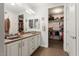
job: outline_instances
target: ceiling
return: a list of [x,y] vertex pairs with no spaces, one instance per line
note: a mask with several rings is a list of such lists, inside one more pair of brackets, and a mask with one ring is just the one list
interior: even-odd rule
[[54,5],[58,5],[58,3],[15,3],[15,5],[11,5],[11,3],[5,3],[4,5],[4,9],[9,9],[15,12],[20,12],[24,11],[29,8],[35,11],[37,8],[44,6],[52,6],[53,8]]

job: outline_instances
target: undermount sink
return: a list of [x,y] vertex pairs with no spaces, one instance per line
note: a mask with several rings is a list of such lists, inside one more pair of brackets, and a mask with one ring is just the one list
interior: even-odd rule
[[33,35],[32,33],[30,33],[22,35],[22,37],[25,37]]

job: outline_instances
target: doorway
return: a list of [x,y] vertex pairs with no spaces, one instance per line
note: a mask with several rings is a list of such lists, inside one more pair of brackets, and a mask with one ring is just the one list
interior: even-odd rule
[[55,48],[60,49],[58,48],[63,49],[64,35],[64,6],[55,6],[57,7],[49,8],[48,11],[48,47],[51,48]]

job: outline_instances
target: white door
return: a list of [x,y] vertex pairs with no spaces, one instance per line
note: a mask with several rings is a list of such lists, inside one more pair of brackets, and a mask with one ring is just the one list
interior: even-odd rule
[[23,39],[22,42],[22,56],[29,56],[29,43],[28,45],[29,41],[28,42],[29,38],[25,38],[27,39]]
[[69,55],[76,55],[76,20],[75,17],[76,19],[75,14],[75,4],[67,4],[67,47]]
[[7,47],[7,56],[18,56],[19,54],[19,50],[18,45],[19,41],[15,42],[12,43],[8,44],[7,43],[6,49]]
[[79,2],[77,5],[77,54],[79,57]]

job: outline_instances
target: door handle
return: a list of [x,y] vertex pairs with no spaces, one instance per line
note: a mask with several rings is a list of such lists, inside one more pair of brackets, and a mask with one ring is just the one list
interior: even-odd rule
[[72,39],[76,39],[76,36],[71,36]]

